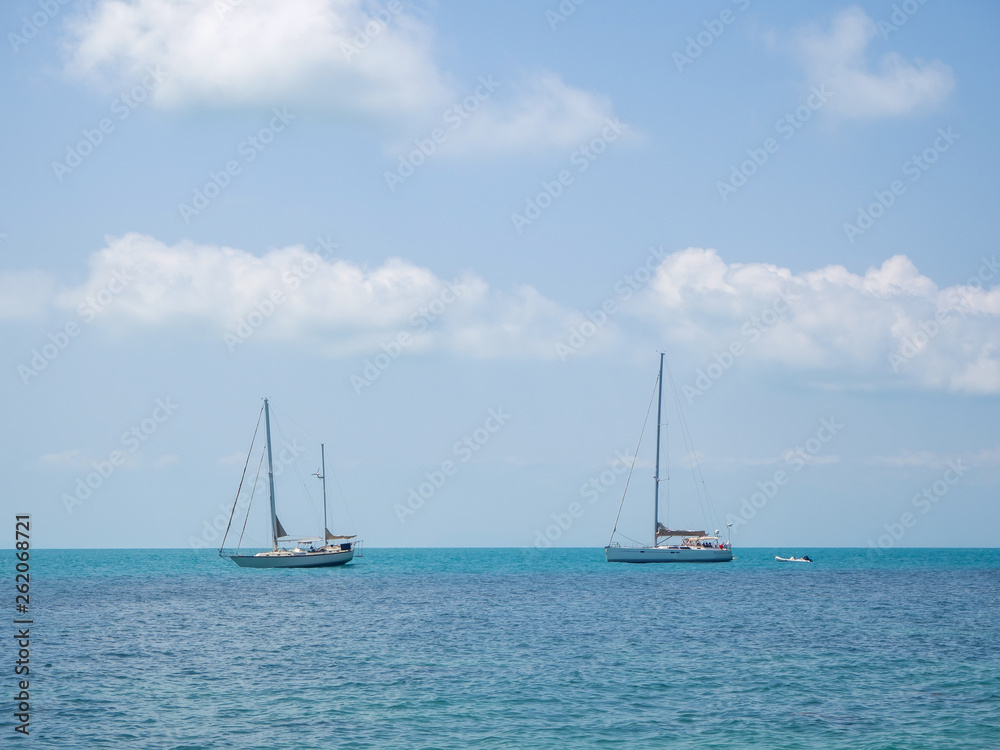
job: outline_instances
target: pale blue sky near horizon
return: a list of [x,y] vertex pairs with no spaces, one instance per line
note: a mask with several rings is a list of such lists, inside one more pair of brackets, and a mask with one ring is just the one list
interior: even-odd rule
[[[262,396],[299,423],[304,478],[318,468],[318,437],[348,499],[354,528],[372,546],[486,546],[529,545],[596,546],[607,543],[625,481],[610,468],[634,449],[656,373],[656,351],[666,350],[710,494],[721,519],[733,519],[735,546],[995,546],[1000,480],[1000,287],[996,287],[998,8],[987,2],[651,3],[332,3],[322,0],[17,2],[0,9],[0,89],[8,106],[0,165],[0,326],[4,343],[6,513],[32,512],[35,544],[48,547],[211,546],[209,527],[233,496]],[[651,521],[651,435],[646,435],[622,516],[626,534],[645,541]],[[458,470],[412,514],[401,512],[411,492],[450,459]],[[492,408],[511,416],[465,461],[455,446],[485,424]],[[116,449],[125,459],[83,499],[79,487]],[[789,480],[751,512],[746,503],[782,470]],[[673,491],[683,495],[683,450],[672,436]],[[189,210],[214,176],[225,184],[197,215]],[[244,338],[243,325],[276,292],[280,300]],[[819,447],[801,467],[788,454],[812,438]],[[369,44],[355,50],[358,30],[379,17]],[[584,487],[612,477],[593,503]],[[843,426],[817,444],[825,420]],[[157,399],[177,407],[156,422]],[[581,513],[553,532],[575,502]],[[401,158],[418,163],[398,181]]]

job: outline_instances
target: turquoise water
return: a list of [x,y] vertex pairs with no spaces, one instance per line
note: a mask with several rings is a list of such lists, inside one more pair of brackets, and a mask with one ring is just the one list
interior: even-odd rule
[[[629,566],[604,563],[602,550],[372,549],[344,568],[272,571],[242,569],[205,551],[167,550],[37,551],[32,554],[31,736],[15,737],[11,717],[13,668],[1,667],[7,708],[0,715],[0,748],[325,748],[344,742],[355,748],[1000,748],[1000,550],[947,550],[743,549],[730,564]],[[774,554],[811,554],[815,564],[776,564]],[[0,658],[13,665],[12,638],[4,634]],[[13,580],[13,552],[5,551],[1,568]]]

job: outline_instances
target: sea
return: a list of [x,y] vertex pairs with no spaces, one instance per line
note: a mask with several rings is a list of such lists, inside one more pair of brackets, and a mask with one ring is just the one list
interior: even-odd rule
[[[257,748],[629,748],[1000,748],[1000,549],[738,549],[731,564],[607,564],[602,549],[462,549],[369,549],[345,567],[307,570],[245,570],[207,550],[43,550],[31,552],[29,735],[16,733],[15,628],[7,617],[0,649],[0,747],[213,750]],[[809,554],[814,563],[777,563],[775,555]],[[5,551],[1,568],[13,583],[13,551]]]

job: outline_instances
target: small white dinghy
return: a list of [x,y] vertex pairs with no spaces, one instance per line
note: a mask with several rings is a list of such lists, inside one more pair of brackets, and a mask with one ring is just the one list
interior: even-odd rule
[[785,558],[778,556],[774,557],[776,561],[785,562],[806,562],[810,563],[813,562],[808,555],[804,555],[803,557],[799,558],[794,557]]

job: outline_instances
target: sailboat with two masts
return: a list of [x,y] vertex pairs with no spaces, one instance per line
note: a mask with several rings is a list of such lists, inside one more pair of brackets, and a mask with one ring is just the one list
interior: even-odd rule
[[[271,549],[253,554],[245,553],[240,550],[226,550],[225,544],[239,500],[239,490],[219,552],[220,556],[229,558],[240,567],[263,568],[294,568],[338,566],[350,562],[361,543],[356,540],[356,535],[333,535],[327,526],[326,474],[325,465],[325,446],[321,444],[321,470],[314,475],[322,480],[323,496],[323,534],[319,537],[294,537],[287,534],[276,513],[269,402],[265,397],[262,409],[265,423],[266,451],[268,478]],[[241,489],[253,450],[253,440],[240,483]],[[294,547],[280,546],[278,542],[295,545]],[[255,428],[254,441],[257,432]]]
[[[664,354],[660,352],[660,362],[657,383],[657,428],[654,485],[654,517],[652,546],[624,546],[615,541],[618,521],[617,517],[611,539],[605,549],[607,562],[642,563],[709,562],[727,562],[733,559],[731,542],[721,542],[718,531],[709,536],[705,530],[672,529],[659,521],[660,458],[661,454],[662,401]],[[661,539],[671,540],[680,539],[678,544],[661,543]],[[675,400],[679,411],[679,401],[674,392]],[[621,505],[617,514],[620,519]],[[622,504],[625,498],[623,493]]]

